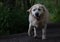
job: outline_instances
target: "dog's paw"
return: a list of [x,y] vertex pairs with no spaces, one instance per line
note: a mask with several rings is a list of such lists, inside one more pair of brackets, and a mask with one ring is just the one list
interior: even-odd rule
[[30,32],[28,30],[28,36],[30,36]]
[[42,40],[46,39],[46,37],[44,36],[42,36]]
[[37,34],[35,34],[34,37],[37,37]]
[[27,35],[30,36],[30,34]]

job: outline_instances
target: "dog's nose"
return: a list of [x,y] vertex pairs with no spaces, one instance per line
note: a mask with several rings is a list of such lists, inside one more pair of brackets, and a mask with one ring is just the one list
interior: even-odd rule
[[38,17],[39,15],[38,11],[37,13],[34,14]]

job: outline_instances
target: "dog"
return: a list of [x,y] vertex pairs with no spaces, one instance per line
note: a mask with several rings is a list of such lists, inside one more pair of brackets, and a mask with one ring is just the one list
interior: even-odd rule
[[29,24],[28,35],[31,36],[31,31],[33,28],[34,32],[34,37],[37,37],[36,28],[41,28],[42,30],[42,39],[46,39],[46,30],[48,21],[49,13],[47,9],[44,5],[40,4],[37,4],[33,5],[30,9],[26,10],[29,12]]

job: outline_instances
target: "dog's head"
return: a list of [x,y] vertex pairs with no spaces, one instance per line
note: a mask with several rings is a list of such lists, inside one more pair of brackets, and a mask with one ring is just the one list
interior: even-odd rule
[[46,9],[44,5],[38,4],[33,5],[29,10],[26,10],[35,17],[40,17],[40,15],[44,13]]

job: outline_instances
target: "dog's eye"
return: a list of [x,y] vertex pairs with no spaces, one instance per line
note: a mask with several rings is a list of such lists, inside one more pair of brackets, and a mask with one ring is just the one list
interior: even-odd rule
[[34,12],[36,9],[33,9]]
[[40,11],[42,9],[37,9]]

